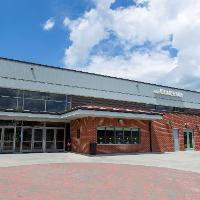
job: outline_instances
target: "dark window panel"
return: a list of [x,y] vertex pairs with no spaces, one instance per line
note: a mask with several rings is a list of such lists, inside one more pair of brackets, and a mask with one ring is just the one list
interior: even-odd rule
[[61,113],[65,111],[66,102],[62,102],[52,101],[46,101],[46,111],[48,112]]
[[25,99],[24,100],[24,109],[25,111],[38,112],[44,112],[45,110],[45,101],[41,100]]
[[24,110],[23,109],[23,98],[17,98],[18,104],[17,110],[20,111]]
[[131,129],[129,128],[125,128],[124,131],[124,143],[127,144],[131,144],[132,142]]
[[115,130],[116,144],[123,144],[124,143],[123,134],[123,129],[121,128],[116,128]]
[[32,140],[32,129],[30,128],[27,128],[23,129],[23,140],[24,142],[28,142]]
[[0,96],[5,96],[18,97],[20,93],[20,91],[15,89],[1,88],[0,89]]
[[63,141],[64,139],[64,129],[58,129],[57,132],[56,137],[56,141]]
[[24,91],[24,98],[39,99],[45,99],[46,95],[48,94],[40,92],[28,91]]
[[106,143],[109,144],[114,144],[115,142],[115,137],[114,128],[106,128]]
[[98,127],[97,134],[97,140],[98,144],[105,144],[106,140],[105,142],[105,127],[100,127],[99,129]]
[[46,97],[46,100],[62,101],[66,101],[66,95],[58,94],[48,93]]
[[54,129],[47,129],[46,132],[46,141],[52,141],[53,143],[54,139]]
[[140,144],[140,133],[139,129],[132,129],[132,143],[135,144]]
[[0,95],[0,109],[4,109],[8,110],[6,109],[16,110],[17,108],[17,98],[9,97],[1,97]]
[[34,132],[34,140],[37,141],[42,141],[43,135],[43,130],[41,129],[35,129]]

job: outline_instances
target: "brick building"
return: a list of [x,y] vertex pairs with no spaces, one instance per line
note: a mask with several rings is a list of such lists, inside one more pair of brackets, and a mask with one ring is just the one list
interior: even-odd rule
[[67,143],[70,139],[72,146],[72,151],[80,153],[122,153],[145,152],[159,152],[193,150],[200,150],[200,94],[199,92],[146,83],[89,73],[26,62],[3,58],[0,59],[0,153],[47,152],[58,152],[66,150]]

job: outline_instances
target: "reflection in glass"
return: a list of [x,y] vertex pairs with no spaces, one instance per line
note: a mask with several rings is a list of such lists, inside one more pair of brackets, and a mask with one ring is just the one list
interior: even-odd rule
[[21,140],[21,127],[17,127],[16,129],[16,133],[15,146],[15,150],[16,152],[20,152]]
[[189,140],[190,148],[193,148],[193,135],[190,131],[189,133]]
[[57,113],[66,111],[65,110],[66,102],[51,101],[46,101],[46,111],[49,112],[56,112]]
[[125,128],[124,131],[124,143],[126,144],[130,144],[132,142],[131,129],[129,128]]
[[109,144],[114,144],[115,143],[115,139],[114,128],[106,128],[106,143]]
[[46,149],[47,151],[51,151],[55,150],[55,140],[54,133],[54,129],[46,129]]
[[1,97],[0,95],[0,109],[5,109],[16,110],[17,108],[17,98],[9,97]]
[[4,131],[4,143],[3,150],[7,150],[12,151],[13,149],[14,132],[14,128],[5,128]]
[[24,110],[35,112],[44,112],[45,110],[45,101],[41,100],[25,99],[24,100]]
[[132,143],[135,144],[140,144],[140,137],[139,130],[137,129],[132,129]]
[[101,129],[101,127],[97,129],[97,140],[98,144],[105,144],[105,127],[102,127]]
[[98,127],[97,130],[97,140],[98,144],[140,144],[140,130],[137,128],[122,128],[118,127],[112,128],[108,127]]
[[63,149],[64,147],[64,129],[57,129],[56,136],[56,148],[59,149]]
[[43,129],[34,129],[34,145],[33,146],[34,150],[38,150],[42,151],[42,145],[43,141],[42,143],[43,139]]
[[184,148],[187,149],[187,132],[184,132]]
[[32,129],[30,128],[24,128],[23,131],[23,147],[22,145],[23,150],[31,150],[32,136]]
[[121,128],[117,128],[115,129],[116,139],[116,144],[123,144],[123,129]]

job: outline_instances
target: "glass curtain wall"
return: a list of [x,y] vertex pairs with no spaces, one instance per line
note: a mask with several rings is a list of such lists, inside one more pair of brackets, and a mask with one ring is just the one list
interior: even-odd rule
[[0,110],[20,111],[42,113],[62,113],[70,109],[71,105],[70,98],[69,98],[65,95],[48,93],[31,91],[26,91],[11,89],[4,88],[0,88]]
[[64,151],[65,149],[66,130],[65,128],[66,124],[64,123],[47,123],[24,121],[25,122],[5,121],[0,121],[0,152],[6,153],[7,152],[53,152]]

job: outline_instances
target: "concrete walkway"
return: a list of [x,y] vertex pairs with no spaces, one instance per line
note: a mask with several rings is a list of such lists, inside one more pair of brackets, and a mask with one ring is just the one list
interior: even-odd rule
[[153,153],[141,154],[115,155],[103,155],[91,156],[83,155],[72,153],[41,153],[19,154],[0,154],[0,167],[18,166],[25,165],[39,164],[60,163],[106,163],[121,164],[138,165],[149,166],[162,167],[182,170],[200,173],[200,152],[194,151],[187,151],[185,152],[176,152],[160,154]]

